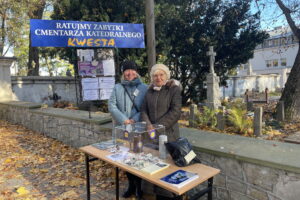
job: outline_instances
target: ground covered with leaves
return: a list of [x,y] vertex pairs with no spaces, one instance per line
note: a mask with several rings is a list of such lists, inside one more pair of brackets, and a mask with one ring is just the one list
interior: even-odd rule
[[[32,199],[40,200],[53,199],[57,200],[70,199],[75,200],[86,199],[85,174],[85,169],[84,154],[77,149],[65,145],[60,142],[42,135],[43,134],[31,131],[21,126],[8,123],[0,120],[0,200],[34,200]],[[106,200],[115,199],[114,170],[112,166],[100,161],[95,161],[90,164],[91,170],[91,193],[93,199],[104,199]],[[125,179],[124,172],[121,171],[120,182],[121,191],[125,189],[127,183]]]

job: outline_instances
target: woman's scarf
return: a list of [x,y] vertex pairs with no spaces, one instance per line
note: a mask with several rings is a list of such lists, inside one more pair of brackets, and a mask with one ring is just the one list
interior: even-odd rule
[[140,84],[142,83],[140,79],[138,78],[133,79],[132,81],[124,80],[121,81],[121,84],[125,86],[131,87],[136,86],[136,87]]
[[153,85],[153,90],[160,91],[163,86],[167,84],[166,83],[170,80],[166,80],[164,84],[161,86],[155,86],[154,82]]

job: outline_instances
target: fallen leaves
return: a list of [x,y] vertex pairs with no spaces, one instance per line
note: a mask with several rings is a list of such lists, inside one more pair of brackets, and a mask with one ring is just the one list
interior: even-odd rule
[[25,187],[19,187],[17,190],[17,194],[18,192],[19,196],[23,196],[29,194],[29,193],[28,189],[27,191]]
[[4,162],[6,164],[13,162],[12,161],[12,159],[11,158],[7,158]]
[[[49,138],[18,125],[13,125],[0,120],[0,200],[44,200],[48,199],[63,200],[69,199],[74,200],[86,199],[85,163],[84,154],[77,149],[69,147],[54,139]],[[114,198],[114,176],[115,170],[109,165],[104,162],[98,161],[90,163],[91,179],[91,184],[92,192],[101,199],[109,200]],[[120,181],[125,180],[125,174],[121,172]],[[120,187],[126,187],[126,184],[121,184]]]
[[70,191],[65,192],[58,197],[57,200],[64,200],[71,199],[69,200],[73,199],[77,199],[79,197],[78,192],[77,194],[74,190],[70,190]]

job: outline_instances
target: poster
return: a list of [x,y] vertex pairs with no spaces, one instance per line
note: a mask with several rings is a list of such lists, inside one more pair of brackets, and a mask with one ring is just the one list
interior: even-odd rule
[[80,61],[84,61],[91,62],[95,56],[94,55],[94,50],[92,49],[88,49],[86,50],[82,49],[78,49],[77,52],[77,56],[78,56]]
[[99,88],[101,89],[110,88],[110,89],[114,88],[115,82],[115,78],[113,77],[99,77],[98,80],[99,84]]
[[110,59],[112,60],[103,60],[103,64],[104,76],[114,76],[115,74],[115,69],[114,60]]
[[83,91],[84,90],[95,89],[99,89],[99,83],[97,78],[83,78],[81,82],[82,86]]
[[95,72],[92,67],[91,62],[89,62],[79,61],[78,64],[79,71],[78,71],[80,76],[95,76]]
[[99,89],[92,90],[92,89],[90,90],[83,90],[83,101],[86,101],[99,100]]
[[112,92],[115,85],[115,64],[113,59],[106,55],[112,55],[105,52],[97,52],[93,49],[80,49],[76,51],[79,59],[78,64],[78,72],[81,77],[81,82],[82,90],[81,90],[83,101],[106,100],[110,98]]
[[109,99],[113,90],[113,88],[109,89],[100,89],[100,100],[105,100]]
[[91,62],[83,62],[79,61],[78,63],[79,73],[80,76],[90,76],[94,77],[105,74],[103,72],[103,65],[101,61],[97,61],[95,60]]

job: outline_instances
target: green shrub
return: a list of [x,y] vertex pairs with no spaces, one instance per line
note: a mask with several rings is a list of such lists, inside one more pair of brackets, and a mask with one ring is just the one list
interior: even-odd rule
[[243,98],[237,98],[232,101],[227,102],[227,104],[225,105],[227,109],[238,108],[246,109],[246,103],[245,103]]
[[204,106],[202,112],[197,112],[196,115],[196,121],[197,125],[201,126],[212,127],[214,128],[217,124],[217,120],[216,116],[217,110],[209,109],[208,107]]
[[253,121],[249,116],[248,118],[246,109],[241,108],[237,107],[233,107],[233,108],[229,110],[228,114],[228,118],[229,122],[233,125],[237,132],[238,133],[242,134],[244,133],[251,132],[248,130],[252,129],[253,125]]

